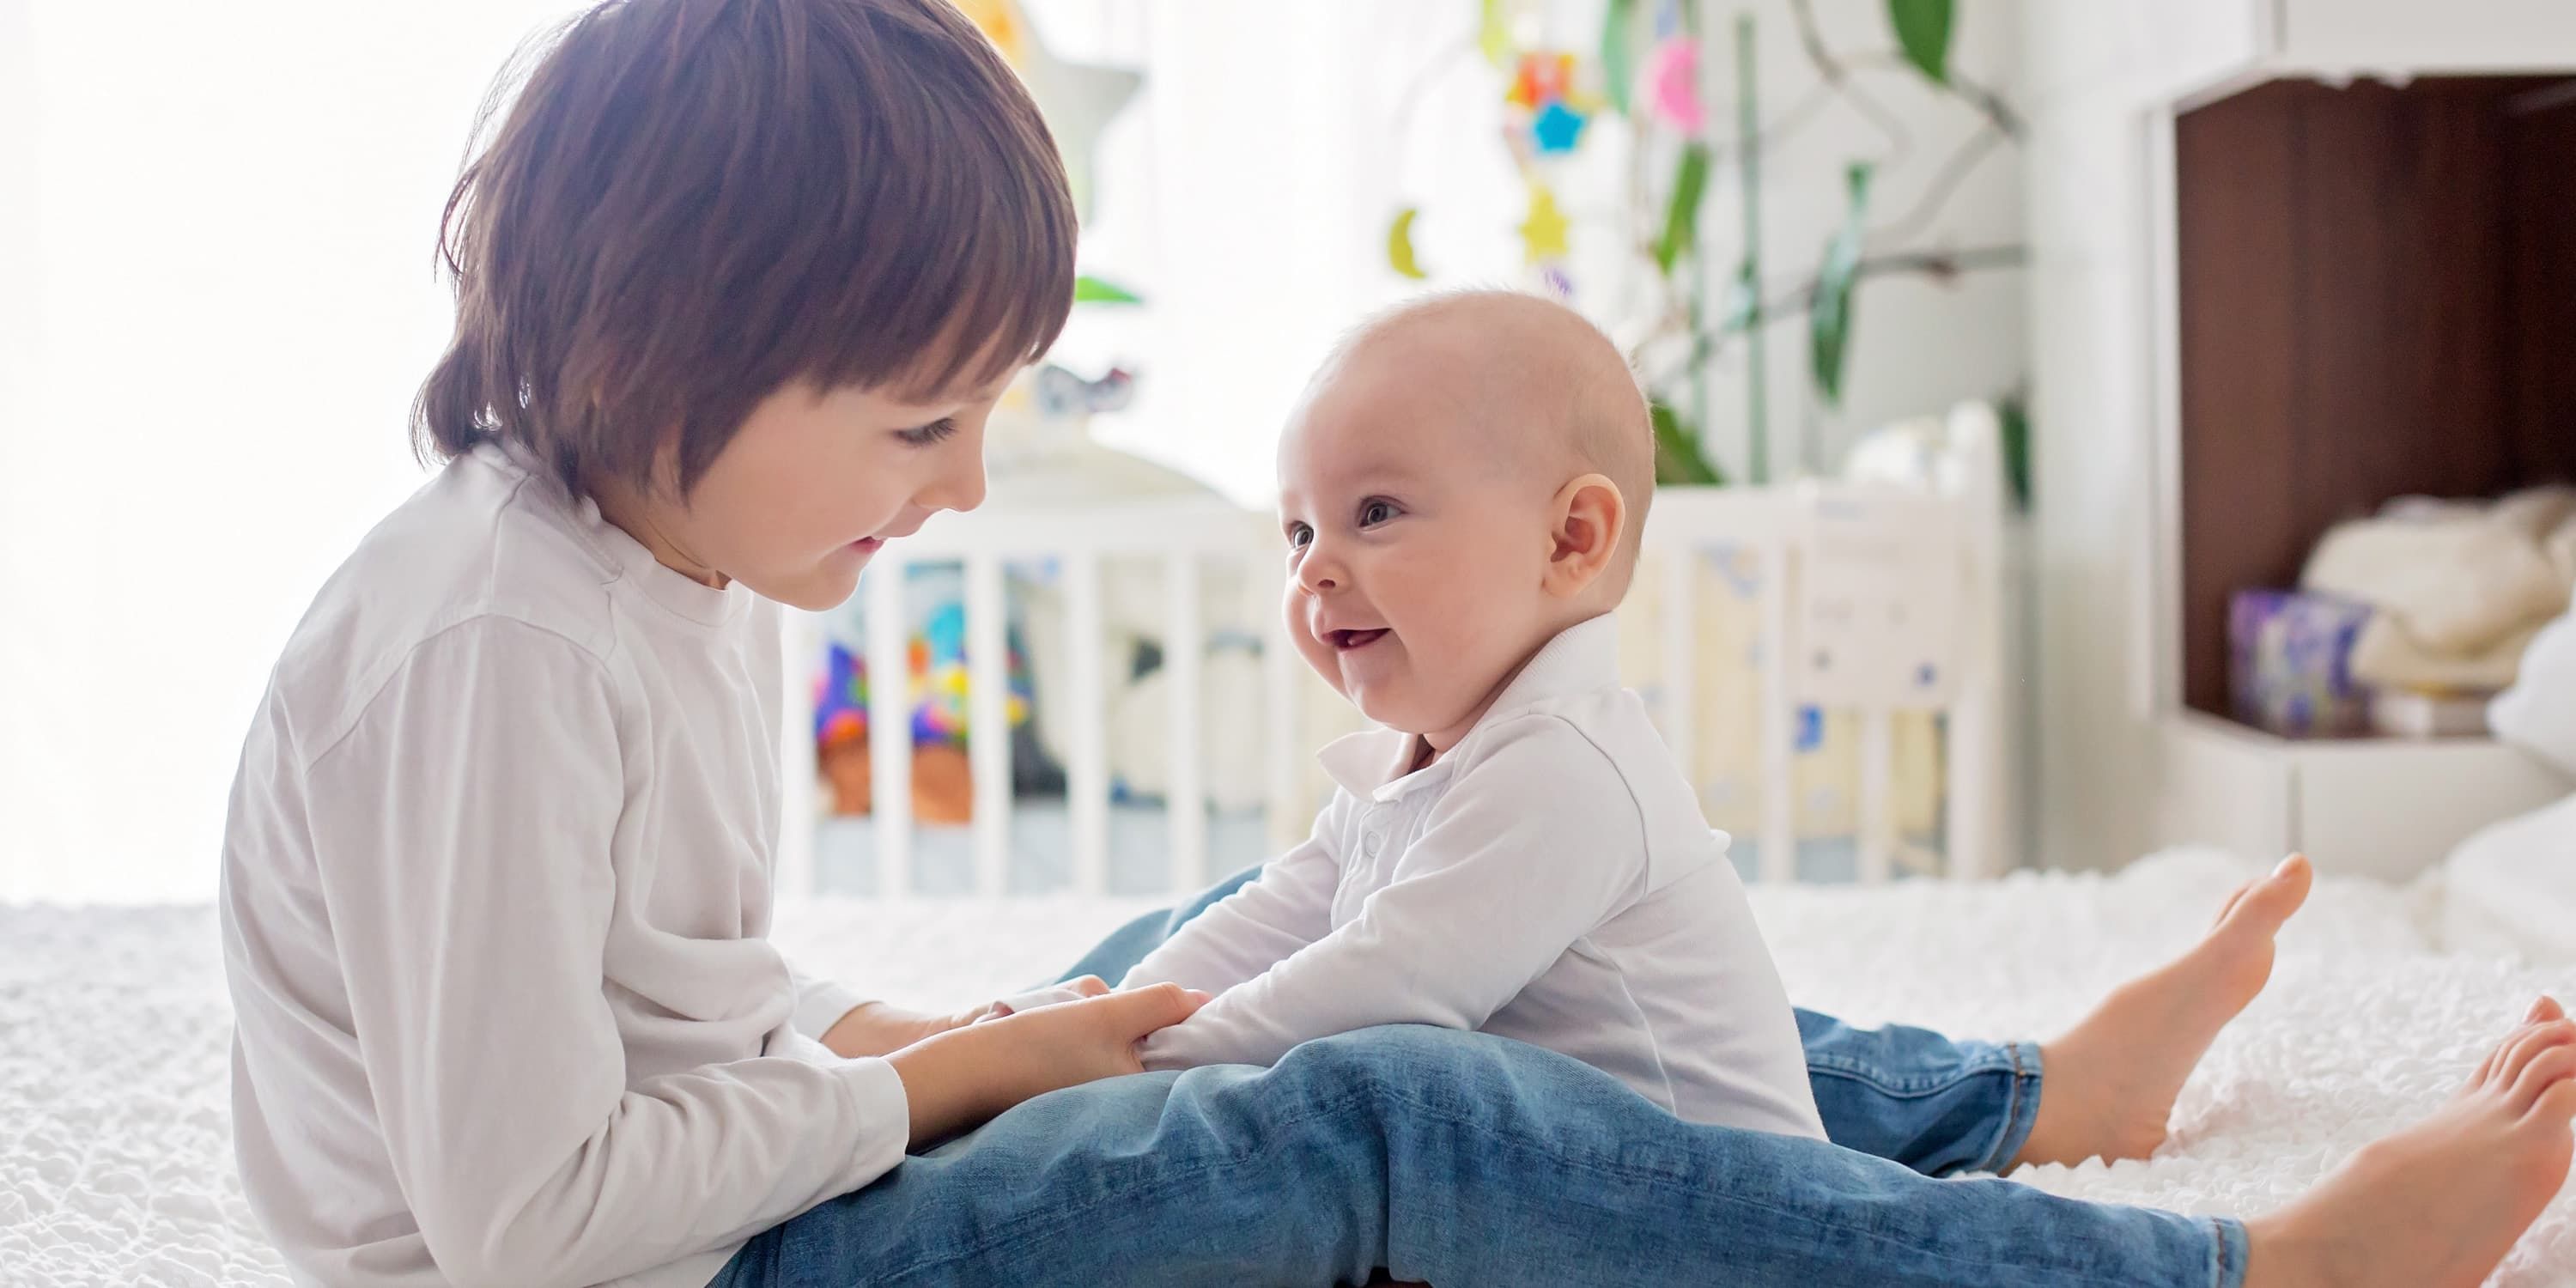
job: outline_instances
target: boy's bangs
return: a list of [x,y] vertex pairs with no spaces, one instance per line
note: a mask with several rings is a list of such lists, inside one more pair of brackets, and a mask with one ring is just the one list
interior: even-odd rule
[[955,174],[890,220],[880,201],[876,222],[900,224],[848,243],[870,263],[848,265],[842,280],[853,288],[837,310],[841,344],[817,383],[882,388],[907,401],[926,404],[985,387],[1041,357],[1053,346],[1068,318],[1074,296],[1074,221],[1060,165],[1049,150],[1045,171],[1010,175],[1004,183],[971,183],[967,174]]

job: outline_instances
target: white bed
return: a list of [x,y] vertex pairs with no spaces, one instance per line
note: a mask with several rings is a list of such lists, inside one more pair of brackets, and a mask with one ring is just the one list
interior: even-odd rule
[[[230,1170],[227,1137],[227,1020],[211,913],[204,907],[118,910],[0,907],[0,1285],[282,1284],[282,1267],[251,1227]],[[2174,1138],[2154,1161],[2025,1170],[2018,1178],[2062,1194],[2212,1212],[2262,1209],[2304,1188],[2363,1140],[2425,1114],[2464,1077],[2476,1054],[2541,990],[2576,997],[2576,968],[2538,970],[2435,950],[2439,892],[2326,879],[2289,930],[2272,988],[2218,1043],[2182,1099]],[[1796,999],[1857,1021],[1906,1020],[1973,1035],[2034,1035],[2054,1030],[2117,980],[2189,942],[2242,871],[2214,853],[2182,852],[2149,858],[2113,878],[2019,875],[1992,884],[1907,881],[1880,887],[1761,886],[1752,896]],[[777,936],[802,962],[899,999],[961,1003],[1053,972],[1140,901],[1069,899],[919,900],[906,905],[820,900],[782,908]],[[2576,1197],[2562,1192],[2494,1282],[2515,1285],[2576,1284]]]

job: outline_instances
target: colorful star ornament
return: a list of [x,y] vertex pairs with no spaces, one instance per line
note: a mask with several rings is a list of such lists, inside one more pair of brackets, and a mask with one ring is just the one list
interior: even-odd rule
[[1598,96],[1584,91],[1577,84],[1577,61],[1573,54],[1560,51],[1527,51],[1518,55],[1504,98],[1513,115],[1515,152],[1521,150],[1523,139],[1539,155],[1561,155],[1574,150],[1592,116],[1604,105]]
[[1548,103],[1561,101],[1568,97],[1572,89],[1575,60],[1571,53],[1547,51],[1521,53],[1513,80],[1505,100],[1517,107],[1535,110]]
[[1588,117],[1571,109],[1562,101],[1549,103],[1538,112],[1532,123],[1532,133],[1540,154],[1563,154],[1574,150],[1588,121]]
[[1549,187],[1533,178],[1530,184],[1530,205],[1519,230],[1524,241],[1526,263],[1533,267],[1550,265],[1565,258],[1569,249],[1568,236],[1570,225]]
[[1138,73],[1124,69],[1064,62],[1043,44],[1016,0],[954,0],[960,10],[987,35],[1023,80],[1052,133],[1063,160],[1079,218],[1089,221],[1093,206],[1093,159],[1102,130],[1131,100],[1143,80]]

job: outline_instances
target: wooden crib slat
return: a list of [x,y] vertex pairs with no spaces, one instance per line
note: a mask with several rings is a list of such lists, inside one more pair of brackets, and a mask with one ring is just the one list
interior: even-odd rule
[[1008,718],[1009,687],[1007,616],[1001,560],[997,555],[983,552],[968,559],[965,602],[968,678],[968,730],[973,806],[972,818],[976,891],[994,898],[1007,893],[1012,800],[1011,742]]
[[1661,683],[1664,736],[1674,760],[1697,795],[1700,784],[1696,763],[1695,641],[1697,624],[1695,600],[1698,551],[1686,546],[1675,546],[1664,553],[1662,670]]
[[[1274,855],[1294,846],[1308,833],[1309,821],[1298,808],[1298,775],[1311,750],[1300,735],[1298,709],[1300,660],[1287,634],[1282,614],[1272,611],[1262,635],[1262,667],[1266,708],[1264,729],[1266,781],[1265,812],[1267,850]],[[1246,576],[1257,576],[1262,564],[1247,559]],[[1278,603],[1286,586],[1277,583],[1269,602]],[[1272,569],[1284,569],[1284,564],[1271,563]]]
[[1796,829],[1793,780],[1797,711],[1791,688],[1790,644],[1791,562],[1786,532],[1774,531],[1761,548],[1761,599],[1759,635],[1762,655],[1761,811],[1760,880],[1766,883],[1788,883],[1797,879]]
[[1167,685],[1168,747],[1167,804],[1172,864],[1170,876],[1175,889],[1190,889],[1205,875],[1205,809],[1200,746],[1203,640],[1198,562],[1192,551],[1180,550],[1166,558],[1167,614],[1163,661]]
[[1858,879],[1865,884],[1882,884],[1891,879],[1895,839],[1892,796],[1893,764],[1892,713],[1883,708],[1868,708],[1861,713],[1860,762],[1860,807],[1858,817]]
[[1108,888],[1107,843],[1109,776],[1107,769],[1103,621],[1099,555],[1088,549],[1067,554],[1063,567],[1068,605],[1070,726],[1068,736],[1067,787],[1074,888],[1083,894],[1105,894]]
[[866,601],[869,735],[871,755],[871,802],[879,894],[890,899],[911,895],[912,779],[906,615],[903,590],[906,566],[892,546],[881,549],[862,579]]

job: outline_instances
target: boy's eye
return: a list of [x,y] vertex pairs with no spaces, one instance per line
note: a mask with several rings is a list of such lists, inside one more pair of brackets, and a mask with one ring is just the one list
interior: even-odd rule
[[1382,500],[1371,500],[1362,505],[1359,517],[1360,524],[1364,527],[1373,526],[1391,520],[1397,513],[1396,508],[1389,502]]
[[1289,525],[1286,535],[1291,549],[1301,549],[1312,541],[1312,529],[1307,525],[1300,522]]
[[928,425],[896,431],[896,437],[909,446],[925,447],[947,439],[958,431],[954,418],[943,418]]

